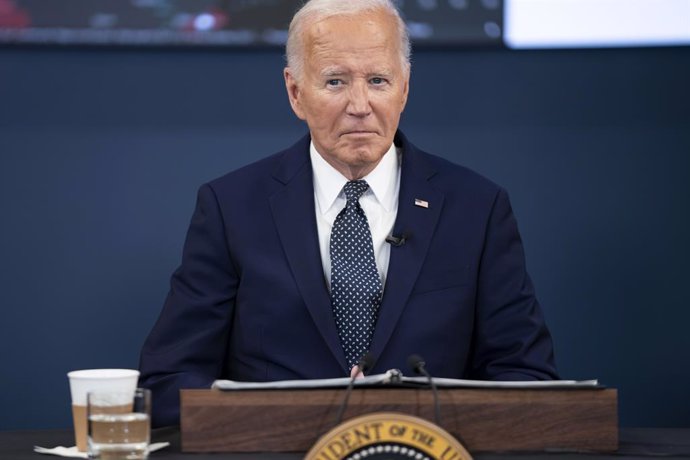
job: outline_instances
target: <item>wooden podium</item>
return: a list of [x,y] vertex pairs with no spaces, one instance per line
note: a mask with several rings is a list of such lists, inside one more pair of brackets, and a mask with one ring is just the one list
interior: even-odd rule
[[[470,452],[493,451],[571,451],[604,452],[618,450],[617,390],[613,389],[579,389],[438,389],[441,412],[441,426],[462,442]],[[182,452],[306,452],[326,432],[332,428],[345,393],[344,389],[302,389],[296,390],[245,390],[239,391],[181,390],[181,424]],[[386,411],[400,412],[434,421],[433,397],[430,389],[404,388],[369,388],[354,388],[343,420],[372,412]]]

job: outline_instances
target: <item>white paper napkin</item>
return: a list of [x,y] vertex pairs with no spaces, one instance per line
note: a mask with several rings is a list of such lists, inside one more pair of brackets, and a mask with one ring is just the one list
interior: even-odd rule
[[[88,459],[88,453],[78,451],[76,446],[68,447],[59,446],[54,448],[46,448],[38,446],[34,446],[34,451],[38,453],[51,455],[55,455],[63,457],[79,458]],[[171,444],[168,442],[162,442],[158,443],[151,443],[149,446],[149,452],[153,452],[165,448]]]

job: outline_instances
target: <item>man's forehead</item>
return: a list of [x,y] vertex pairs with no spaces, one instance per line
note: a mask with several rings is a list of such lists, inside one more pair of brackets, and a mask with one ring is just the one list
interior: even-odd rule
[[373,21],[368,24],[339,20],[337,24],[314,24],[305,37],[306,50],[305,57],[321,73],[338,68],[342,71],[353,70],[348,68],[353,66],[370,68],[369,71],[379,70],[383,67],[389,68],[394,65],[393,61],[399,57],[399,45],[394,28],[380,27],[378,22]]
[[[378,46],[391,41],[396,42],[396,31],[395,24],[390,16],[379,11],[371,11],[348,15],[341,15],[331,16],[309,23],[305,29],[304,38],[308,46],[316,48],[322,47],[347,49],[371,46]],[[344,35],[347,40],[342,40]]]

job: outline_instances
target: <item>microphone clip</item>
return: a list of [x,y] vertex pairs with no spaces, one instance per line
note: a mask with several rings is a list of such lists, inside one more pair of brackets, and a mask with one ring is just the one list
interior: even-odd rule
[[403,246],[406,242],[409,235],[406,233],[404,233],[400,236],[395,236],[392,234],[386,237],[385,241],[395,247],[399,247]]

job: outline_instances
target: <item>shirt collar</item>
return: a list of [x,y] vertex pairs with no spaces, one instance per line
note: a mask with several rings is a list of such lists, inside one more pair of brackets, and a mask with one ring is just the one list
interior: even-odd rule
[[[397,151],[394,144],[392,144],[379,163],[368,175],[362,178],[367,181],[370,190],[376,199],[388,213],[396,206],[396,192],[398,188],[399,172],[399,160]],[[318,152],[312,140],[310,144],[310,155],[314,177],[314,188],[321,213],[325,214],[334,204],[348,179],[328,163]]]

